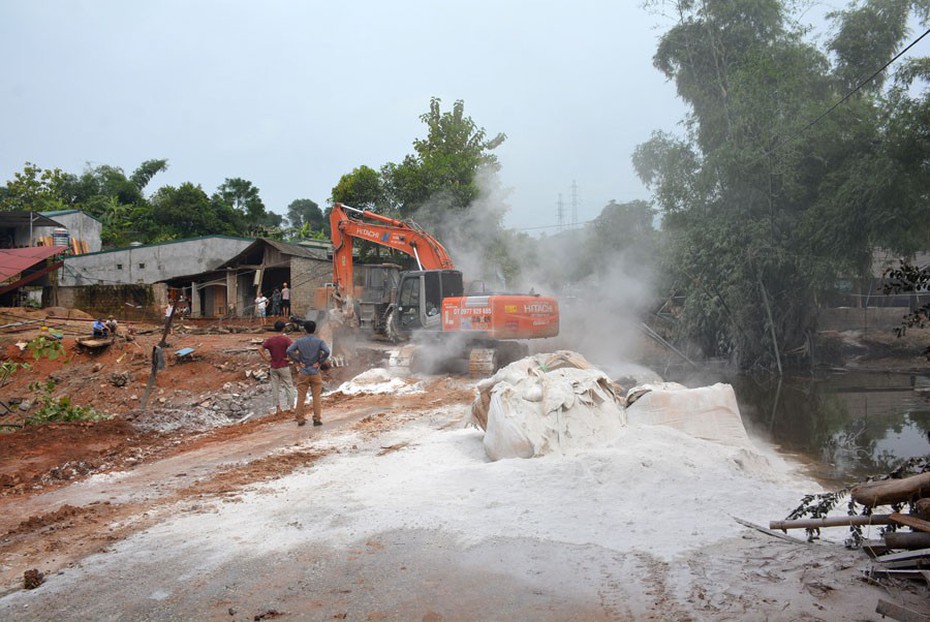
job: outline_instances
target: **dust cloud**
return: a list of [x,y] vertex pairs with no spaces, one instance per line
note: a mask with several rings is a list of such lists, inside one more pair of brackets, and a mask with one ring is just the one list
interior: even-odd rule
[[[468,293],[534,293],[556,297],[560,307],[560,336],[530,343],[531,351],[575,350],[594,363],[611,371],[624,368],[641,354],[643,317],[655,306],[654,277],[651,266],[645,263],[640,255],[621,246],[622,242],[605,245],[603,231],[598,244],[596,221],[575,229],[535,238],[523,232],[503,228],[502,222],[507,209],[508,189],[502,188],[495,172],[484,170],[478,176],[479,195],[466,210],[444,210],[442,219],[435,218],[443,201],[441,197],[423,208],[416,220],[430,223],[431,230],[439,235],[456,265],[463,273]],[[548,219],[540,212],[540,221]]]

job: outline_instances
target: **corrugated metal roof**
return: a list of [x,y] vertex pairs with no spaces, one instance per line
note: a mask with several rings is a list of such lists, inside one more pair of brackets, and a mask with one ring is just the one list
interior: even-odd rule
[[14,249],[0,249],[0,281],[3,281],[26,270],[49,257],[65,252],[69,249],[64,246],[40,246]]
[[56,210],[39,212],[43,215],[53,218],[57,216],[69,215],[71,214],[80,213],[92,219],[102,223],[100,219],[79,209],[66,209],[62,210]]
[[33,212],[22,210],[13,210],[11,211],[0,211],[0,222],[10,226],[28,226],[31,220],[33,227],[43,226],[62,227],[60,223],[37,212]]
[[233,268],[243,263],[245,258],[248,257],[266,244],[276,249],[284,255],[294,256],[324,261],[329,261],[329,255],[327,250],[310,248],[266,238],[259,238],[234,257],[217,267],[218,270],[229,268]]
[[328,249],[324,248],[316,248],[287,243],[276,240],[265,238],[261,239],[285,254],[315,259],[319,259],[328,260]]

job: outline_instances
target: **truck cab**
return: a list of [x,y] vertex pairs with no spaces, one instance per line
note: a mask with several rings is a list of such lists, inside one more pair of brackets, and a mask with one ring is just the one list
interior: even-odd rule
[[438,332],[442,331],[441,320],[442,301],[446,298],[464,296],[464,287],[462,273],[457,270],[424,270],[402,272],[397,294],[395,329],[400,337],[407,338],[412,331],[425,330]]

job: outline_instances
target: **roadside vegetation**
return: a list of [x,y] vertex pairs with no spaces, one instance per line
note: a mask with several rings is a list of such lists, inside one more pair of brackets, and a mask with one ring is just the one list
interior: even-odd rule
[[[68,395],[55,397],[53,393],[56,383],[52,378],[44,381],[30,383],[28,388],[34,394],[28,408],[20,409],[21,402],[15,403],[0,402],[0,416],[4,421],[0,426],[0,431],[53,422],[70,421],[95,421],[107,418],[105,414],[99,412],[91,407],[75,404]],[[27,342],[25,348],[31,355],[34,362],[42,359],[57,360],[65,355],[65,350],[60,341],[48,334],[42,334]],[[16,373],[26,373],[34,369],[31,363],[8,360],[0,361],[0,389],[9,384]]]

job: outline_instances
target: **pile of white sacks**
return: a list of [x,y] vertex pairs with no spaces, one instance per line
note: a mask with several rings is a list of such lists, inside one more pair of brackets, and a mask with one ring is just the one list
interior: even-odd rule
[[528,458],[550,454],[568,454],[581,450],[605,446],[614,440],[624,426],[663,425],[673,427],[698,438],[739,446],[750,444],[741,419],[734,391],[728,383],[690,389],[676,383],[643,384],[626,391],[576,353],[567,350],[527,357],[511,364],[477,385],[478,395],[472,406],[470,423],[485,430],[484,445],[487,455],[493,460],[508,458]]

